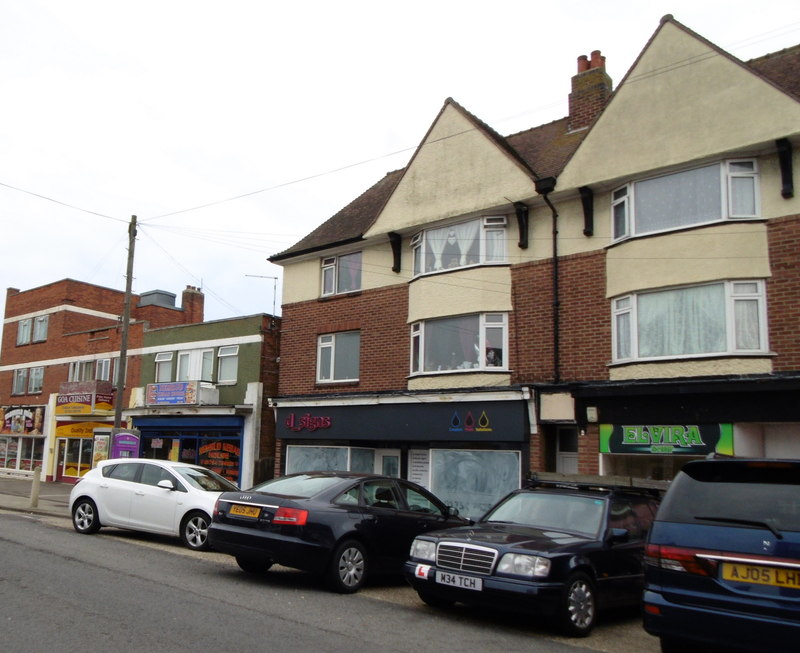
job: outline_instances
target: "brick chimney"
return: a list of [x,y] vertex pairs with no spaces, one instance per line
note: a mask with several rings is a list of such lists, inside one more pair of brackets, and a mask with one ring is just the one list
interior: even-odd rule
[[569,96],[569,124],[570,132],[590,126],[594,120],[606,105],[613,89],[612,79],[605,72],[605,58],[598,49],[591,53],[591,59],[585,55],[578,56],[578,67],[577,74],[572,77],[572,91]]
[[184,324],[191,324],[202,323],[204,320],[204,295],[200,289],[196,287],[187,285],[186,289],[182,292],[182,308],[184,312]]

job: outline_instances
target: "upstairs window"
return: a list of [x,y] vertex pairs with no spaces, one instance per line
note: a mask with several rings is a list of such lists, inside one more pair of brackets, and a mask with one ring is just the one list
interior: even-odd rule
[[202,381],[211,382],[213,377],[213,349],[195,350],[179,352],[177,361],[177,375],[176,380],[180,382],[197,381]]
[[321,263],[321,278],[322,296],[327,296],[361,290],[362,252],[357,252],[349,254],[324,258]]
[[237,381],[238,369],[238,345],[224,346],[219,348],[218,353],[219,364],[218,369],[218,382],[223,383],[234,383]]
[[318,339],[317,364],[317,381],[323,383],[349,381],[358,381],[359,375],[360,333],[355,331],[321,335]]
[[758,169],[756,160],[732,160],[631,183],[614,191],[612,195],[612,227],[614,240],[730,219],[759,217]]
[[507,369],[506,353],[508,345],[507,324],[507,315],[503,313],[486,313],[428,320],[412,324],[411,331],[411,374],[444,371],[467,371]]
[[43,386],[44,367],[35,367],[30,369],[28,381],[28,393],[30,394],[41,393]]
[[69,381],[72,382],[91,381],[95,379],[95,361],[88,360],[90,361],[78,361],[70,363],[69,376]]
[[49,319],[49,315],[37,316],[33,321],[33,329],[32,342],[41,342],[46,341],[48,328]]
[[156,383],[172,382],[173,352],[160,352],[155,355],[155,370],[154,379]]
[[413,254],[413,270],[414,276],[433,272],[482,264],[506,263],[506,232],[507,220],[505,216],[487,216],[464,222],[424,231],[413,237],[411,243]]
[[28,370],[26,369],[16,369],[13,374],[12,391],[12,395],[21,395],[26,393],[26,389]]
[[31,342],[32,326],[32,319],[30,318],[19,320],[17,328],[17,337],[16,344],[19,345],[29,344]]
[[723,282],[628,295],[613,300],[614,361],[663,359],[707,355],[766,353],[766,316],[764,282],[759,280]]

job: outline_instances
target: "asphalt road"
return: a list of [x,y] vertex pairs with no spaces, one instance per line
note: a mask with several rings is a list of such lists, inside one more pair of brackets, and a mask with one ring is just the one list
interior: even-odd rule
[[604,651],[611,653],[656,653],[658,642],[642,631],[638,615],[613,614],[587,639],[574,640],[558,637],[544,624],[467,608],[438,611],[425,606],[402,581],[377,582],[355,595],[336,595],[322,588],[314,577],[281,567],[259,579],[243,574],[230,557],[212,552],[196,553],[182,548],[176,539],[105,529],[93,537],[75,534],[67,517],[0,511],[0,588],[3,650],[34,653],[55,646],[63,653],[103,651],[154,651],[182,653],[195,648],[220,652],[269,649],[270,653],[325,652],[446,652],[532,650],[543,653]]

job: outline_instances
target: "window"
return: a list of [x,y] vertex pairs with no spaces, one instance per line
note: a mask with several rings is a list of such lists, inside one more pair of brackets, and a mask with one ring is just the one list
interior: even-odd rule
[[47,336],[49,317],[48,315],[43,315],[35,318],[33,322],[33,333],[32,342],[41,342],[46,340]]
[[172,372],[173,352],[162,352],[155,355],[155,373],[154,377],[156,383],[172,382]]
[[507,220],[505,216],[488,216],[439,228],[427,230],[414,236],[411,241],[413,256],[413,276],[427,273],[485,263],[506,263],[506,228]]
[[95,362],[90,360],[86,361],[78,361],[70,363],[69,376],[69,381],[73,382],[84,381],[90,381],[95,379]]
[[29,370],[25,369],[14,370],[13,377],[12,394],[18,395],[26,393],[27,375]]
[[361,290],[362,252],[356,252],[349,254],[324,258],[321,263],[321,270],[322,278],[321,282],[322,290],[322,296],[351,292]]
[[613,303],[614,361],[668,358],[715,354],[766,353],[766,317],[764,283],[757,281],[732,281],[635,294],[616,299]]
[[358,380],[359,370],[360,333],[355,331],[322,335],[318,337],[317,366],[317,382],[353,381]]
[[42,391],[43,383],[44,367],[35,367],[30,369],[28,383],[28,393],[31,394],[39,393]]
[[225,383],[236,382],[238,373],[238,344],[231,346],[223,346],[219,348],[218,353],[219,362],[218,371],[218,382]]
[[96,360],[96,371],[95,376],[96,380],[103,381],[107,381],[111,380],[111,372],[112,362],[110,358]]
[[213,378],[213,350],[209,349],[205,350],[196,350],[186,351],[178,353],[177,374],[176,380],[180,382],[195,381],[197,380],[211,382]]
[[30,344],[31,340],[32,320],[29,318],[18,321],[16,345]]
[[631,183],[613,192],[612,197],[612,226],[614,239],[663,231],[734,218],[750,218],[759,216],[758,172],[756,160],[734,160]]
[[413,324],[411,328],[411,373],[418,373],[460,370],[506,369],[507,333],[507,315],[503,313],[487,313],[481,314],[452,317],[429,320]]

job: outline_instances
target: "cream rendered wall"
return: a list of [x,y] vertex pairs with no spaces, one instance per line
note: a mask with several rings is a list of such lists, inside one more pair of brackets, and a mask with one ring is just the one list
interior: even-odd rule
[[661,26],[651,42],[617,90],[611,101],[559,178],[559,189],[572,188],[640,175],[644,171],[661,169],[708,157],[714,153],[735,152],[761,144],[774,146],[775,139],[797,135],[800,122],[800,104],[768,83],[675,24],[668,21]]
[[685,361],[656,363],[643,363],[614,366],[609,366],[609,377],[612,381],[654,378],[675,378],[726,375],[737,375],[768,374],[772,372],[771,359],[762,357],[744,358],[733,358],[697,359]]
[[[461,111],[451,104],[447,104],[408,166],[404,176],[375,223],[368,231],[366,236],[413,229],[446,218],[492,212],[492,208],[501,207],[500,214],[513,213],[512,202],[529,198],[535,195],[533,181],[525,171],[470,121]],[[508,200],[507,204],[502,203],[504,198]]]
[[477,388],[502,387],[510,385],[510,374],[504,373],[478,373],[467,372],[463,373],[453,373],[442,375],[411,377],[408,383],[408,389],[412,391],[466,388]]

